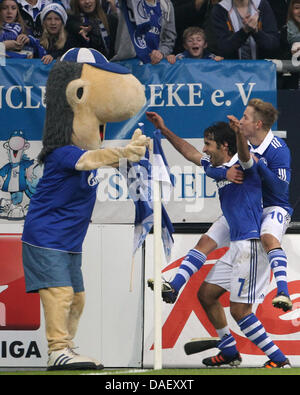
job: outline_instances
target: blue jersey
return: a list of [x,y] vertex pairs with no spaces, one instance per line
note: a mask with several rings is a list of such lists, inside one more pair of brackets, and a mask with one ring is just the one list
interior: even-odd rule
[[258,147],[251,146],[251,151],[260,159],[258,163],[258,170],[262,180],[263,207],[278,206],[284,208],[291,216],[293,211],[289,203],[289,185],[291,177],[291,167],[290,169],[291,158],[290,151],[284,140],[274,136],[271,130],[267,135],[262,143]]
[[[258,170],[262,180],[262,185],[263,207],[278,206],[284,208],[291,216],[293,211],[289,203],[289,184],[291,176],[291,171],[290,166],[291,160],[290,151],[286,144],[282,139],[275,137],[271,131],[270,131],[260,145],[256,147],[250,145],[251,152],[252,152],[259,158],[258,165]],[[226,169],[222,167],[215,168],[210,166],[207,170],[206,174],[217,181],[226,178]]]
[[[260,232],[262,212],[262,202],[261,179],[258,170],[257,164],[253,160],[253,167],[244,170],[244,182],[241,184],[232,183],[225,178],[217,181],[217,185],[221,208],[230,228],[230,240],[232,241],[252,239],[260,239]],[[238,163],[237,153],[230,161],[222,166],[218,167],[218,170],[223,171],[226,176],[227,169]],[[205,171],[211,167],[208,158],[202,158],[201,163]]]
[[73,146],[65,146],[56,149],[47,156],[44,167],[44,172],[42,177],[39,181],[36,192],[31,199],[27,216],[25,220],[22,241],[35,246],[77,253],[82,251],[82,244],[85,237],[95,203],[97,185],[94,181],[96,175],[96,171],[77,171],[75,168],[76,163],[85,151]]

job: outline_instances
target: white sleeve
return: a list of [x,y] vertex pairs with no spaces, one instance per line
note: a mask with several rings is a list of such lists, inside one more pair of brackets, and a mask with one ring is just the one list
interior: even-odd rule
[[240,164],[244,170],[247,169],[251,168],[253,166],[254,162],[254,160],[252,156],[251,156],[249,160],[250,161],[244,162],[239,161]]

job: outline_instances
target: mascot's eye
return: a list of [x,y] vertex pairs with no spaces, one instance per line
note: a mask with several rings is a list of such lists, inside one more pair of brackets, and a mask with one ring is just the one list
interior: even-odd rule
[[83,95],[83,89],[81,86],[79,89],[78,87],[77,94],[78,99],[81,99]]

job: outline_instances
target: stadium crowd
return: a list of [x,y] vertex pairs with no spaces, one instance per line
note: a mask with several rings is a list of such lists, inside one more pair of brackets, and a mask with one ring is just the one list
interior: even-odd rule
[[[172,64],[183,58],[210,59],[217,61],[224,59],[283,59],[290,60],[296,52],[300,50],[300,0],[81,0],[0,0],[0,41],[4,44],[6,57],[40,58],[46,64],[59,57],[71,47],[84,47],[97,49],[111,61],[120,61],[125,59],[138,58],[143,63],[158,64],[163,58]],[[295,73],[291,88],[297,88],[299,75]]]

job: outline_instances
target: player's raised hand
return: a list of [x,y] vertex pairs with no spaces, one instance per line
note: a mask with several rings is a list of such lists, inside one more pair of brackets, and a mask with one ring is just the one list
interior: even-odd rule
[[240,122],[236,117],[232,115],[228,115],[227,117],[229,120],[229,125],[234,132],[236,133],[240,131]]
[[146,112],[147,119],[154,124],[154,126],[158,129],[162,130],[165,126],[165,124],[162,117],[155,112]]

